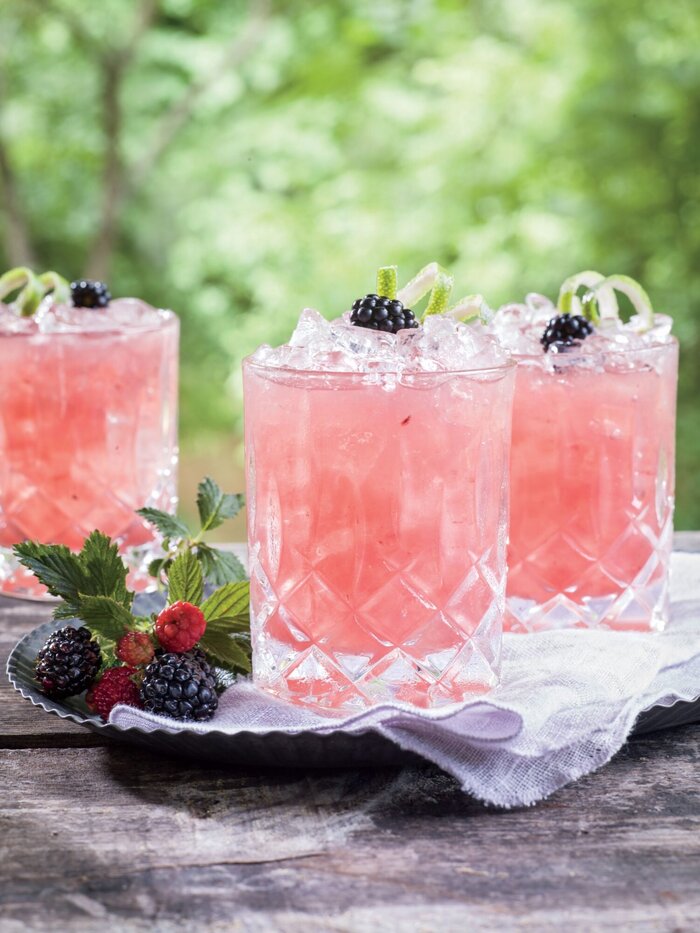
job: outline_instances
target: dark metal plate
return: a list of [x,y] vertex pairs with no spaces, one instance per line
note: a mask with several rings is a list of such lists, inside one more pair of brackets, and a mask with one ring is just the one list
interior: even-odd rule
[[[34,659],[51,631],[66,623],[52,621],[39,626],[21,639],[10,654],[7,664],[7,673],[10,681],[22,696],[45,711],[83,726],[97,733],[168,754],[232,765],[295,768],[375,767],[401,765],[417,761],[417,756],[404,751],[377,733],[369,731],[360,735],[337,733],[322,736],[311,733],[291,735],[281,732],[271,732],[263,736],[250,732],[242,732],[232,735],[214,731],[204,735],[192,733],[171,734],[160,730],[147,733],[135,728],[122,729],[102,722],[98,716],[91,714],[81,698],[72,698],[63,701],[53,700],[39,692],[34,681]],[[669,707],[655,707],[641,714],[632,733],[636,735],[700,722],[700,699],[692,703],[679,702]],[[145,614],[158,607],[159,596],[141,597],[138,611]]]

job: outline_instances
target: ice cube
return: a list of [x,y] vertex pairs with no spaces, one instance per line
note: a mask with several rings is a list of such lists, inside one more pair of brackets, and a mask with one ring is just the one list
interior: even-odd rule
[[0,335],[30,334],[36,332],[37,328],[36,322],[33,317],[21,317],[10,305],[0,302]]
[[296,347],[303,347],[311,349],[328,349],[331,345],[331,329],[330,324],[317,310],[307,308],[302,311],[298,322],[289,340],[289,346]]

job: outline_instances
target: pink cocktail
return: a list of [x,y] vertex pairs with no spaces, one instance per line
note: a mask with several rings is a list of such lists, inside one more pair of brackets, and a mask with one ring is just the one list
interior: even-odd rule
[[[419,366],[393,371],[400,362],[389,341],[397,341],[418,364],[428,337],[413,331],[375,337],[384,344],[376,353],[364,344],[358,353],[368,353],[351,372],[338,370],[353,364],[352,328],[339,322],[325,327],[338,336],[338,349],[304,359],[305,347],[257,354],[244,363],[244,375],[254,676],[257,684],[285,699],[329,710],[350,710],[393,699],[420,706],[440,706],[486,690],[497,682],[504,594],[508,452],[514,367],[501,356],[473,356],[473,369],[421,371]],[[455,342],[455,325],[441,321],[444,343]],[[316,369],[302,368],[315,359]]]
[[135,569],[145,564],[155,546],[152,529],[133,511],[146,504],[173,511],[176,503],[178,346],[179,323],[173,312],[159,311],[134,299],[119,299],[100,309],[46,306],[32,317],[22,318],[0,305],[0,570],[0,592],[23,596],[40,596],[44,592],[32,575],[20,568],[11,555],[12,544],[28,539],[80,549],[84,537],[96,528],[115,538]]
[[[616,320],[603,321],[583,340],[545,352],[539,342],[518,356],[511,461],[511,516],[509,537],[506,629],[527,632],[563,627],[592,627],[644,631],[662,629],[668,619],[669,567],[673,529],[675,426],[678,345],[668,334],[669,320],[657,315],[657,324],[642,334]],[[542,308],[530,307],[529,313],[540,322],[523,328],[512,349],[527,349],[528,336],[543,334]],[[517,308],[509,308],[503,319],[517,320]]]

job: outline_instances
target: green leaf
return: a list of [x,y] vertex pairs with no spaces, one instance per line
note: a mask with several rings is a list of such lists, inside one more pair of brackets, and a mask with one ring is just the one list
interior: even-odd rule
[[185,539],[189,537],[190,533],[189,529],[185,523],[176,516],[155,508],[145,507],[137,510],[137,513],[161,532],[161,534],[167,537]]
[[220,488],[210,477],[206,477],[198,486],[197,504],[203,532],[220,526],[224,520],[235,517],[243,505],[244,500],[242,495],[223,493]]
[[109,596],[127,608],[131,606],[133,594],[128,591],[126,584],[128,569],[119,554],[117,545],[106,535],[98,531],[93,531],[85,540],[79,557],[85,571],[85,583],[80,593],[98,596]]
[[135,619],[126,607],[111,597],[100,595],[80,594],[78,612],[78,616],[94,634],[101,638],[116,642],[121,638],[125,631],[133,627]]
[[32,572],[42,584],[46,586],[51,595],[74,602],[86,584],[85,570],[78,555],[74,554],[64,545],[46,545],[27,541],[14,546],[13,551],[20,563]]
[[205,578],[217,586],[221,586],[227,583],[242,581],[248,578],[246,572],[240,560],[231,551],[224,551],[205,544],[197,544],[197,556],[202,565]]
[[203,575],[201,566],[193,552],[189,550],[176,557],[168,573],[168,597],[170,604],[181,600],[195,605],[199,605],[203,596]]
[[228,583],[218,589],[203,602],[201,608],[207,622],[207,630],[217,622],[234,623],[241,623],[246,630],[249,626],[249,596],[250,586],[248,581]]
[[242,670],[249,673],[251,669],[250,652],[236,641],[232,635],[219,631],[210,631],[208,627],[200,642],[201,648],[220,666],[229,670]]

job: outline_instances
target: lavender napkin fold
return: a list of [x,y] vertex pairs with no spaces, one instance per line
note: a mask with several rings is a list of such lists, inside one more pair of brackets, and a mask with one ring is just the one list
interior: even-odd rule
[[374,729],[406,750],[414,751],[456,777],[465,791],[486,802],[504,807],[531,804],[608,762],[626,740],[639,713],[655,705],[694,700],[700,695],[700,555],[675,553],[672,560],[672,609],[670,627],[662,634],[642,634],[579,630],[504,636],[502,684],[486,696],[461,704],[427,711],[389,703],[337,720],[278,701],[255,688],[250,681],[240,681],[223,694],[216,716],[206,724],[183,724],[124,706],[114,708],[109,721],[120,728],[136,727],[144,731],[164,729],[173,734],[186,730],[198,732],[220,731],[231,734],[246,730],[262,734],[272,731],[330,733],[340,730],[355,734]]

